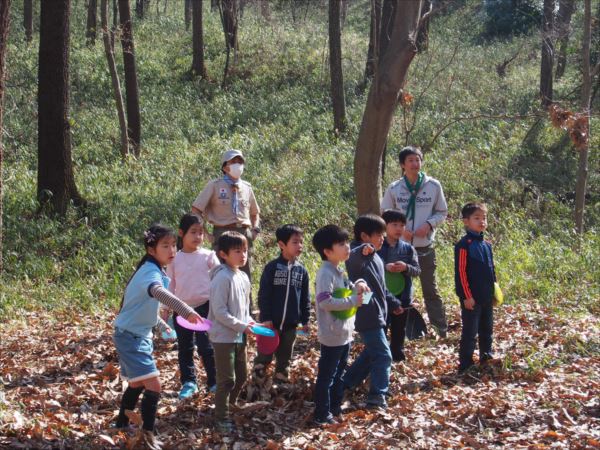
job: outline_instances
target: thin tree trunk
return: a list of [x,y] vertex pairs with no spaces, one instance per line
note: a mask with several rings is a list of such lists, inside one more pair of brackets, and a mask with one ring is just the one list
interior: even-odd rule
[[260,11],[261,15],[265,20],[269,22],[271,19],[271,13],[269,4],[269,0],[259,0],[260,6]]
[[233,65],[234,67],[237,59],[237,39],[238,17],[237,0],[221,0],[219,5],[220,9],[222,24],[224,32],[226,47],[226,60],[224,70],[223,81],[222,85],[226,86],[230,71],[230,60],[231,52],[233,49],[234,55]]
[[113,93],[115,99],[120,129],[121,142],[120,151],[122,157],[124,160],[129,152],[128,136],[125,110],[122,97],[121,88],[115,61],[113,44],[114,40],[113,32],[108,28],[108,0],[101,0],[101,22],[103,37],[104,48],[112,83]]
[[143,0],[136,0],[136,7],[135,9],[137,18],[142,19],[144,18],[145,10],[145,1]]
[[117,5],[118,0],[112,0],[113,10],[113,18],[112,29],[113,33],[112,38],[112,46],[114,52],[114,36],[115,32],[117,29],[119,22],[118,3]]
[[358,213],[369,212],[380,213],[380,163],[393,117],[409,67],[417,51],[415,40],[422,17],[421,10],[423,1],[415,1],[398,3],[396,10],[388,47],[385,52],[381,52],[376,77],[371,85],[356,146],[354,165],[354,179]]
[[568,43],[569,39],[571,18],[575,8],[575,0],[560,0],[556,27],[557,33],[557,38],[560,46],[557,59],[555,77],[558,79],[563,77],[566,66],[566,59]]
[[51,211],[63,216],[66,212],[71,199],[76,206],[84,203],[76,188],[72,165],[69,114],[69,26],[70,0],[41,1],[39,58],[38,77],[39,82],[38,101],[38,198],[42,207],[48,206]]
[[[590,52],[591,42],[591,0],[584,0],[584,12],[582,54],[582,66],[583,78],[581,100],[581,110],[587,116],[588,126],[588,133],[591,132],[590,120],[591,82]],[[582,234],[584,230],[584,219],[585,197],[587,185],[589,148],[590,136],[588,136],[587,143],[583,148],[579,149],[579,162],[577,174],[576,189],[575,214],[575,220],[576,230],[578,234]]]
[[203,30],[203,0],[192,0],[192,36],[193,50],[192,73],[199,76],[205,80],[207,77],[207,72],[205,64],[204,55]]
[[379,56],[379,43],[381,23],[382,5],[382,0],[371,0],[371,9],[370,32],[369,43],[364,78],[360,91],[363,92],[370,80],[374,77],[376,65],[376,62]]
[[330,80],[330,88],[334,117],[334,129],[336,133],[340,133],[344,131],[346,126],[345,107],[344,87],[342,63],[341,38],[341,25],[340,20],[341,0],[329,0],[329,24]]
[[133,34],[130,9],[128,0],[119,0],[119,14],[122,31],[121,36],[121,41],[123,53],[123,60],[125,75],[126,103],[127,113],[128,135],[135,157],[139,157],[140,153],[141,127],[138,86],[135,59]]
[[87,45],[91,46],[95,45],[97,26],[97,0],[88,0],[87,22],[86,27],[86,37]]
[[540,76],[540,94],[542,107],[546,108],[553,102],[553,76],[554,50],[553,41],[554,19],[554,8],[555,4],[554,0],[544,0],[543,6],[542,33],[542,44]]
[[31,43],[33,36],[33,0],[24,0],[23,8],[24,18],[24,25],[26,41]]
[[3,174],[3,162],[4,148],[2,139],[3,133],[3,113],[5,85],[7,44],[10,22],[10,8],[11,0],[2,0],[0,3],[0,276],[2,275],[3,269]]
[[[419,28],[419,32],[417,38],[417,48],[419,53],[423,53],[423,52],[427,51],[429,42],[429,15],[423,22]],[[425,14],[432,6],[431,0],[425,0],[423,6],[423,10]]]
[[186,31],[188,31],[190,27],[191,21],[191,12],[192,8],[191,1],[193,0],[185,0],[184,5],[184,13],[185,25]]

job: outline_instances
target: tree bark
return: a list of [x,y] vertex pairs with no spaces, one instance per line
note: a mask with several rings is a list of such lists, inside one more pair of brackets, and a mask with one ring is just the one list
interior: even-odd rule
[[232,49],[234,53],[233,64],[235,66],[237,59],[238,37],[237,39],[238,21],[238,15],[237,0],[221,0],[219,5],[221,14],[221,19],[224,32],[226,47],[226,59],[222,85],[225,86],[230,72],[230,60]]
[[193,55],[192,67],[191,69],[193,74],[205,79],[207,78],[207,72],[205,64],[204,55],[203,30],[203,0],[191,0],[192,4],[192,33]]
[[555,77],[558,79],[563,77],[566,66],[566,59],[568,43],[569,39],[571,18],[575,8],[575,0],[560,0],[557,20],[556,24],[557,38],[560,46],[557,59]]
[[115,61],[114,52],[114,37],[113,32],[108,25],[108,0],[101,0],[101,21],[103,40],[106,58],[111,78],[114,98],[116,103],[117,113],[119,121],[121,141],[120,150],[120,154],[124,160],[129,152],[129,145],[126,120],[125,115],[125,110],[123,102],[121,88]]
[[42,1],[40,13],[40,36],[38,78],[39,82],[38,99],[38,184],[37,188],[38,198],[42,207],[47,207],[50,212],[65,215],[71,199],[76,206],[84,203],[76,188],[72,165],[69,115],[69,26],[70,0],[55,0],[51,2]]
[[371,0],[371,13],[369,43],[364,78],[361,89],[361,93],[375,75],[376,62],[379,56],[379,42],[381,25],[382,5],[382,0]]
[[23,7],[24,18],[23,25],[24,25],[26,41],[31,43],[33,36],[33,0],[24,0]]
[[[417,48],[419,53],[427,52],[429,41],[429,16],[427,16],[419,28],[419,32],[417,38]],[[423,11],[424,15],[432,7],[431,0],[424,0]]]
[[[582,58],[582,68],[583,78],[581,98],[581,111],[587,116],[588,126],[588,133],[591,133],[590,119],[591,119],[590,109],[591,103],[591,76],[590,55],[592,22],[591,17],[591,0],[584,0],[584,16],[583,29]],[[576,185],[575,216],[576,233],[582,234],[584,230],[584,219],[585,197],[587,187],[588,167],[589,145],[591,137],[588,136],[587,144],[579,150],[579,160]]]
[[554,0],[544,0],[543,7],[542,30],[542,46],[541,59],[540,82],[540,94],[542,107],[546,108],[553,102],[553,77],[554,49],[553,42],[554,20],[554,8],[555,4]]
[[7,42],[9,33],[10,19],[10,8],[11,0],[1,0],[0,3],[0,277],[3,271],[3,183],[3,164],[4,148],[2,139],[3,133],[3,111],[4,103],[5,81],[6,66]]
[[388,46],[385,52],[381,51],[375,79],[371,85],[356,146],[354,165],[354,179],[358,213],[360,214],[369,212],[380,213],[380,167],[381,157],[387,141],[387,137],[402,88],[410,65],[417,52],[416,38],[421,20],[427,17],[421,14],[422,0],[398,3],[396,8]]
[[266,21],[270,21],[271,19],[271,13],[269,4],[269,0],[259,0],[260,6],[260,11],[261,15]]
[[97,0],[88,0],[87,22],[86,27],[86,40],[88,46],[93,46],[95,45],[97,26]]
[[125,75],[126,103],[128,128],[127,132],[133,152],[137,158],[140,154],[141,126],[139,102],[138,84],[137,80],[131,14],[128,0],[119,0],[119,13],[122,30],[121,37],[121,42],[123,54],[123,60]]
[[346,120],[343,73],[342,64],[341,35],[341,24],[340,20],[341,4],[341,0],[329,0],[329,40],[330,90],[334,116],[334,132],[339,133],[344,131],[346,127]]
[[190,27],[191,21],[191,17],[192,13],[191,12],[192,8],[191,1],[193,0],[185,0],[184,5],[184,13],[185,25],[186,31],[188,31]]

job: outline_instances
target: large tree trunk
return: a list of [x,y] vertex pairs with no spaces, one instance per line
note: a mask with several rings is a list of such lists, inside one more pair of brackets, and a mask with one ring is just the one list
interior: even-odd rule
[[205,64],[204,55],[203,30],[203,0],[192,0],[192,36],[193,50],[192,73],[199,76],[205,80],[207,77],[207,72]]
[[344,86],[342,64],[341,37],[340,12],[341,10],[341,0],[329,0],[329,35],[330,79],[330,88],[334,117],[334,129],[336,133],[344,132],[346,126],[345,107]]
[[26,41],[31,43],[33,35],[33,0],[24,0],[23,7],[23,19],[24,19],[23,23],[25,31]]
[[186,32],[189,28],[191,24],[192,7],[191,2],[193,0],[185,0],[184,3],[184,14]]
[[87,15],[86,32],[86,40],[88,45],[91,46],[95,45],[97,26],[97,0],[89,0],[88,7]]
[[83,202],[77,191],[72,166],[69,115],[69,26],[70,0],[41,1],[39,59],[38,78],[39,82],[38,101],[38,183],[37,192],[41,205],[58,214],[65,215],[71,199],[77,206]]
[[238,40],[237,36],[238,24],[238,15],[237,0],[221,0],[219,5],[221,14],[221,19],[224,32],[226,47],[226,60],[224,70],[223,81],[222,86],[226,85],[230,70],[230,62],[231,52],[233,49],[234,55],[233,62],[233,66],[235,66],[237,59]]
[[554,50],[553,41],[554,19],[554,8],[555,4],[554,0],[544,0],[543,6],[542,33],[541,71],[540,72],[540,90],[541,104],[545,109],[553,102],[553,74]]
[[[582,54],[582,68],[583,78],[581,100],[581,110],[587,116],[588,126],[587,133],[591,132],[590,120],[591,92],[591,75],[590,58],[591,36],[591,0],[584,0],[584,12]],[[579,161],[576,185],[575,218],[576,232],[582,234],[584,230],[584,219],[585,197],[587,185],[588,169],[589,142],[591,138],[589,135],[587,141],[584,147],[579,149]]]
[[6,57],[10,20],[10,6],[11,0],[0,0],[0,276],[3,271],[3,183],[3,161],[4,149],[2,140],[3,120],[3,108],[4,104]]
[[560,0],[557,20],[556,24],[557,38],[560,46],[557,59],[555,77],[558,79],[563,77],[566,66],[566,59],[568,43],[569,39],[571,18],[575,8],[575,0]]
[[120,83],[117,71],[114,54],[114,40],[113,31],[109,29],[108,22],[108,0],[101,0],[101,23],[104,47],[113,88],[113,93],[115,100],[119,122],[121,139],[120,152],[124,160],[129,152],[129,145],[125,112],[122,96]]
[[128,131],[128,135],[135,157],[139,156],[140,152],[141,127],[138,86],[135,59],[133,34],[130,8],[128,0],[119,0],[119,11],[120,21],[122,29],[121,38],[125,76],[126,100]]
[[[380,179],[379,170],[381,158],[398,101],[410,65],[417,52],[416,38],[421,20],[428,17],[421,14],[422,0],[398,3],[386,52],[381,52],[375,79],[371,85],[356,146],[354,165],[354,179],[357,203],[358,214],[370,212],[380,213]],[[385,21],[382,25],[382,35],[385,25]]]

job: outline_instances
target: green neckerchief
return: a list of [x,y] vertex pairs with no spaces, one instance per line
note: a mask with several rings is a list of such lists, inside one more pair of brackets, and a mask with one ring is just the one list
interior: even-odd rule
[[416,202],[416,197],[419,190],[422,184],[424,177],[424,172],[420,171],[418,175],[416,183],[413,185],[411,184],[406,176],[403,177],[407,188],[411,195],[409,202],[407,206],[407,220],[413,220],[413,222],[415,218]]

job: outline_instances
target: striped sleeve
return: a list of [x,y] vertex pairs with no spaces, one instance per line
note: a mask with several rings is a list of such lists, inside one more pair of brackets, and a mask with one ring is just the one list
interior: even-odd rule
[[467,275],[466,269],[467,261],[467,250],[464,248],[459,248],[458,253],[459,251],[458,260],[458,271],[460,283],[466,299],[473,298],[469,285]]
[[150,292],[153,297],[161,303],[165,305],[172,310],[182,317],[186,318],[195,311],[192,308],[183,302],[163,287],[155,284],[150,288]]

